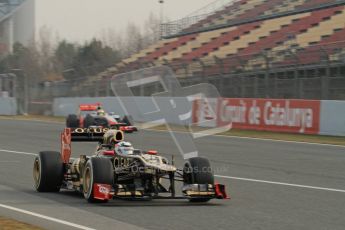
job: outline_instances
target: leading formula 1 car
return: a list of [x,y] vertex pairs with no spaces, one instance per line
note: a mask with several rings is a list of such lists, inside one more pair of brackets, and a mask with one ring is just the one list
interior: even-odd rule
[[[119,198],[128,199],[186,199],[197,202],[206,202],[213,198],[224,199],[228,199],[225,189],[225,186],[214,182],[214,179],[209,161],[205,158],[197,157],[191,158],[185,162],[183,169],[179,169],[165,157],[161,156],[155,151],[145,151],[134,149],[129,142],[124,142],[124,136],[122,131],[102,128],[65,128],[61,136],[61,152],[45,151],[39,153],[34,162],[33,173],[35,187],[38,192],[57,192],[61,189],[73,190],[82,193],[87,201],[92,202],[106,202],[111,199]],[[70,158],[71,154],[71,142],[99,142],[95,153],[91,156],[81,155],[76,159]],[[176,193],[175,186],[175,181],[181,181],[183,184],[181,196]]]
[[118,116],[113,113],[106,113],[102,108],[101,103],[97,103],[93,104],[80,104],[77,114],[69,114],[66,120],[66,127],[71,128],[86,128],[94,126],[101,126],[107,128],[113,127],[117,127],[121,130],[127,133],[131,133],[137,131],[138,131],[137,127],[133,126],[128,116],[124,116],[122,119]]

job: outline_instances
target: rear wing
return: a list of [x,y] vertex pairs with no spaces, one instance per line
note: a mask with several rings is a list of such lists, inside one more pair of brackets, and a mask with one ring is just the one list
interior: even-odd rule
[[71,133],[71,142],[98,142],[103,140],[103,137],[105,133],[110,129],[108,128],[104,128],[98,127],[92,128],[72,128],[70,129]]
[[110,129],[106,128],[94,127],[96,128],[65,128],[63,132],[61,134],[61,151],[62,159],[64,163],[68,163],[71,155],[71,143],[74,142],[99,142],[103,140],[103,138],[104,134]]
[[98,110],[101,106],[101,103],[95,103],[93,104],[80,104],[79,106],[79,110],[82,111],[94,111]]

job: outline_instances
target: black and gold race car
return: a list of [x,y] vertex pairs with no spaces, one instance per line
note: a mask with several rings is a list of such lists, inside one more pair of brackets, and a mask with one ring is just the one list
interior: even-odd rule
[[[206,158],[198,157],[188,159],[185,163],[182,169],[178,169],[175,165],[166,158],[158,154],[157,151],[145,151],[134,149],[129,142],[124,142],[124,135],[122,131],[103,128],[65,128],[61,136],[61,152],[46,151],[39,153],[34,162],[33,172],[35,187],[38,192],[57,192],[61,189],[73,190],[82,193],[87,201],[92,202],[106,202],[111,199],[119,198],[128,199],[186,199],[196,202],[206,202],[213,198],[222,199],[228,198],[223,185],[214,182],[214,178],[210,164]],[[76,159],[71,158],[71,142],[98,142],[97,148],[92,156],[81,155]],[[177,181],[182,182],[182,192],[177,193],[175,187]]]

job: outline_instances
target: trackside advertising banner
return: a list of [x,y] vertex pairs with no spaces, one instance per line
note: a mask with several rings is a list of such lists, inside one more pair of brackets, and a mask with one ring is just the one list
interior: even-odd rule
[[310,134],[318,134],[320,130],[320,101],[315,100],[295,100],[273,99],[249,99],[227,98],[220,98],[218,99],[213,99],[212,108],[203,105],[202,101],[194,101],[195,105],[193,107],[193,122],[198,122],[209,119],[208,117],[213,115],[211,111],[216,111],[217,125],[221,126],[232,120],[232,127],[240,129],[259,130]]

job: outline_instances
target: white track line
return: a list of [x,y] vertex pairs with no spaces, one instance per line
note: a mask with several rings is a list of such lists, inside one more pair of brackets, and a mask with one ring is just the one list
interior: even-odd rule
[[58,124],[62,124],[65,122],[55,121],[44,120],[36,119],[32,119],[18,118],[14,118],[0,117],[0,120],[5,120],[20,121],[25,121],[32,122],[30,121],[44,123]]
[[[288,186],[293,187],[306,188],[310,189],[328,191],[345,193],[345,190],[337,189],[322,187],[313,186],[305,185],[295,184],[280,182],[270,181],[262,180],[247,178],[236,177],[221,175],[215,175],[215,177],[224,178],[229,179],[246,181],[253,182],[270,184],[277,185]],[[9,150],[0,149],[0,152],[16,153],[19,154],[30,155],[37,156],[37,154],[31,153],[22,152]]]
[[79,229],[86,230],[96,230],[92,228],[91,228],[81,225],[73,223],[55,218],[44,215],[29,211],[21,209],[6,205],[2,204],[0,204],[0,207],[10,210],[33,216],[39,218],[54,222]]
[[[38,156],[38,154],[26,152],[14,151],[10,150],[0,149],[0,152],[14,153],[19,154],[33,156]],[[70,157],[71,160],[73,160],[76,158]]]
[[37,156],[38,154],[26,152],[15,151],[11,150],[0,149],[0,152],[14,153],[18,154],[27,155],[33,156]]
[[253,182],[270,184],[286,186],[295,187],[312,189],[317,190],[329,191],[334,192],[338,192],[345,193],[345,190],[329,188],[324,187],[320,187],[304,185],[287,183],[270,181],[254,179],[237,177],[227,176],[219,175],[215,175],[215,177],[230,179],[236,180],[247,181]]
[[247,137],[236,136],[226,135],[215,135],[215,136],[231,138],[244,139],[258,140],[263,141],[277,142],[286,143],[292,143],[301,144],[312,145],[327,146],[336,147],[345,148],[345,145],[330,144],[322,143],[309,142],[297,141],[281,140],[266,138]]
[[[301,144],[312,145],[325,146],[336,147],[345,148],[345,145],[330,144],[320,143],[311,142],[297,141],[282,140],[266,138],[249,137],[235,136],[229,135],[215,134],[217,135],[212,135],[212,137],[220,137],[227,138],[244,139],[254,140],[265,141],[273,142],[288,143],[292,143]],[[149,129],[145,129],[146,131],[161,132],[169,132],[166,130],[161,130]],[[180,131],[175,131],[173,132],[180,133],[186,133],[188,132]]]
[[[47,216],[32,212],[9,206],[8,205],[0,204],[0,207],[23,213],[29,215],[55,222],[72,227],[85,230],[93,230],[95,229],[91,228],[84,226],[61,220]],[[17,154],[33,156],[37,156],[38,154],[26,152],[16,151],[10,150],[0,149],[0,152],[14,153]]]

